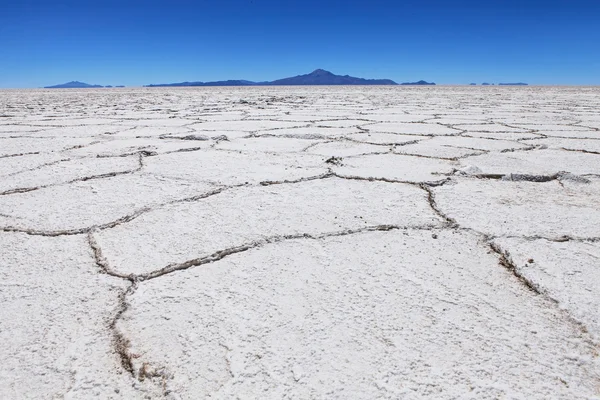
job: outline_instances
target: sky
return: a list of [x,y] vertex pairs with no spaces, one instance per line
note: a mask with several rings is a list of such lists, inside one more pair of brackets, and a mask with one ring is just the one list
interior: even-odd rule
[[526,82],[532,84],[600,85],[600,0],[337,0],[195,0],[0,0],[0,88],[39,87],[75,80],[93,84],[139,86],[154,83],[240,79],[263,81],[304,74],[320,68],[339,74],[368,78],[386,78],[401,82],[423,79],[441,84],[461,84],[488,82]]

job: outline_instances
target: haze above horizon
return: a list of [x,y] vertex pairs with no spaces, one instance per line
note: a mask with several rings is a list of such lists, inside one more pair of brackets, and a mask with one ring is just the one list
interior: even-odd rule
[[442,84],[467,84],[471,82],[526,82],[533,84],[600,85],[600,54],[597,49],[600,38],[600,3],[596,1],[523,0],[459,1],[425,0],[299,1],[249,0],[193,1],[90,0],[85,2],[69,0],[5,0],[0,15],[0,88],[39,87],[76,80],[94,84],[138,86],[155,83],[239,79],[262,81],[301,74],[320,68],[340,74],[375,79],[391,79],[397,82],[427,80]]

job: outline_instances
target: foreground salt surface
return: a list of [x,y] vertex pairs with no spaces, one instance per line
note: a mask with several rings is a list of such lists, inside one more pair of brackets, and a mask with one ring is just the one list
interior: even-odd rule
[[594,88],[482,88],[299,87],[293,88],[229,88],[0,91],[0,272],[2,291],[0,398],[158,398],[181,399],[212,398],[463,398],[584,399],[600,397],[600,299],[596,287],[600,277],[600,90]]

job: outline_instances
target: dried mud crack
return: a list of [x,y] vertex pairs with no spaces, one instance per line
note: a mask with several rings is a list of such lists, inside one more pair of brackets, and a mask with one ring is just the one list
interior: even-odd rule
[[120,332],[116,326],[123,313],[127,311],[127,306],[126,299],[127,295],[132,293],[136,289],[133,282],[128,289],[120,294],[118,300],[119,306],[116,311],[114,319],[110,323],[109,328],[113,335],[113,346],[120,360],[121,367],[135,378],[136,377],[136,373],[133,362],[133,356],[130,352],[130,341]]
[[503,251],[500,247],[492,242],[488,242],[489,246],[492,251],[498,255],[499,259],[499,264],[505,268],[509,271],[526,287],[533,292],[539,295],[544,295],[544,294],[540,287],[520,274],[517,268],[507,252]]
[[341,237],[365,232],[380,231],[386,231],[402,229],[413,229],[417,230],[422,229],[429,230],[433,227],[403,227],[392,225],[378,225],[374,226],[369,226],[362,228],[333,232],[314,234],[305,233],[289,235],[283,235],[267,237],[260,240],[229,248],[218,251],[206,256],[190,260],[180,263],[170,264],[158,270],[145,274],[136,275],[134,279],[141,281],[153,279],[178,271],[186,270],[190,268],[212,263],[223,259],[231,255],[240,253],[269,244],[276,243],[288,240],[307,239],[314,239],[316,240],[331,237]]

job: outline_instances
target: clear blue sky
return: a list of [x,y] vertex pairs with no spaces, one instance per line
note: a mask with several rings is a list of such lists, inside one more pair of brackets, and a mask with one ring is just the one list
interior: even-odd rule
[[445,84],[524,81],[533,84],[600,84],[600,0],[343,0],[222,0],[172,1],[143,0],[0,0],[0,87],[37,87],[74,80],[90,83],[134,86],[147,84],[198,80],[203,81],[229,79],[269,80],[306,73],[320,67],[336,73],[369,78],[389,78],[400,82],[423,79]]

